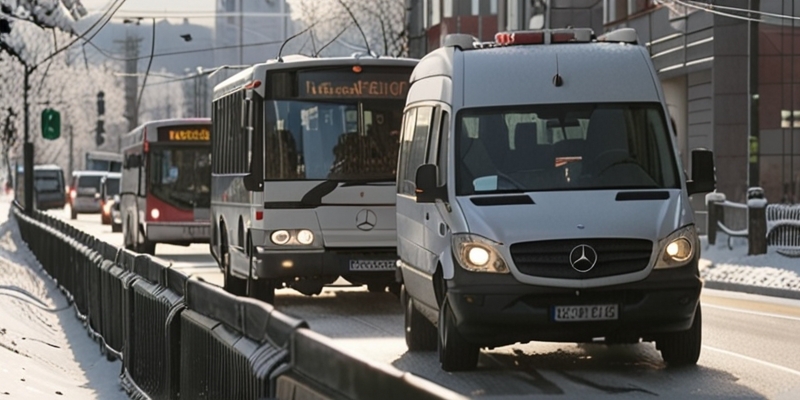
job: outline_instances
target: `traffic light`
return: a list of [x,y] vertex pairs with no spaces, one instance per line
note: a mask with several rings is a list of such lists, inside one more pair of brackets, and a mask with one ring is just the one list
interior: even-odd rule
[[104,93],[103,91],[99,91],[97,95],[97,108],[98,116],[102,116],[105,114],[105,110]]
[[42,111],[41,116],[41,129],[43,138],[49,140],[54,140],[60,137],[60,113],[54,109],[48,108]]
[[96,130],[96,134],[95,138],[96,144],[97,146],[101,146],[104,144],[105,140],[104,134],[105,132],[104,125],[104,121],[103,120],[99,120],[97,121]]

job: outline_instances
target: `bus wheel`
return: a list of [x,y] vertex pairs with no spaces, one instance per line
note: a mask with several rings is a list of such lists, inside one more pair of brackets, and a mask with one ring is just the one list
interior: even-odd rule
[[247,292],[249,297],[271,304],[274,304],[275,294],[275,286],[273,281],[268,279],[260,279],[256,280],[251,277],[247,281]]
[[245,280],[234,277],[231,272],[230,258],[230,254],[227,248],[227,245],[223,245],[222,250],[221,259],[223,267],[224,277],[223,289],[234,295],[241,296],[246,295],[246,287],[247,281]]
[[141,253],[151,255],[155,255],[155,253],[156,243],[154,242],[148,241],[146,238],[143,243],[139,244],[138,248],[138,252]]

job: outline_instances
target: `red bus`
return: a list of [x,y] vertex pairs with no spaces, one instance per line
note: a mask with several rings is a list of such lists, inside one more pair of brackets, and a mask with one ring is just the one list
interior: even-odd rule
[[153,121],[144,124],[122,136],[123,163],[120,195],[123,241],[126,248],[142,253],[154,254],[157,242],[187,246],[192,243],[208,243],[210,236],[209,212],[211,195],[211,127],[209,118],[194,119],[176,119]]

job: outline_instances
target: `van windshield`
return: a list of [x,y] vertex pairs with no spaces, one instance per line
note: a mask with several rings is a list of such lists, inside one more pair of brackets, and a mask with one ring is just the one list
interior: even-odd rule
[[456,193],[460,195],[506,192],[619,189],[680,188],[678,170],[662,106],[657,103],[632,103],[628,104],[570,104],[463,110],[458,114],[457,133]]
[[61,172],[59,171],[34,171],[34,187],[37,192],[63,192],[64,188],[63,186]]

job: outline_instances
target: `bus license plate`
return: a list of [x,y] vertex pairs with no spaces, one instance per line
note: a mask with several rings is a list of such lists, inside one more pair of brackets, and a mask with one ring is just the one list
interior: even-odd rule
[[183,234],[191,236],[210,236],[210,228],[206,226],[190,226],[188,227],[183,227]]
[[555,306],[553,313],[554,320],[559,322],[570,321],[593,321],[614,320],[618,320],[618,305],[614,304],[608,304],[606,305],[594,305],[572,306]]
[[394,271],[396,267],[396,260],[350,260],[349,265],[349,271]]

